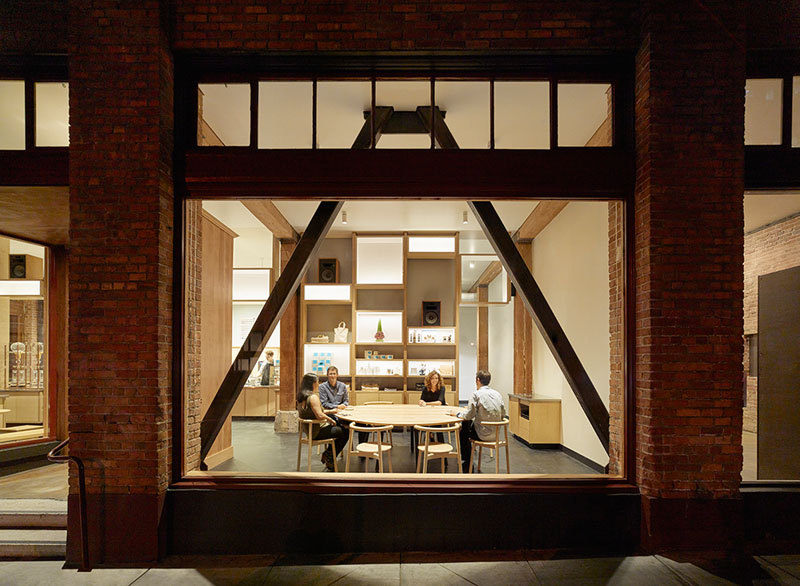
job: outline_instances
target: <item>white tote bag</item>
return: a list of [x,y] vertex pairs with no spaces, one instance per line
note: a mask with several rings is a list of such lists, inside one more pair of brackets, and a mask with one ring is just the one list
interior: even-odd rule
[[339,323],[338,327],[334,328],[334,343],[347,343],[348,329],[343,321]]

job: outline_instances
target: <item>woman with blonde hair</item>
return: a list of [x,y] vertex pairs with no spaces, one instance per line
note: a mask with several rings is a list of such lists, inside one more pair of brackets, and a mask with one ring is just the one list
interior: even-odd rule
[[435,370],[431,370],[425,377],[424,381],[424,385],[418,405],[423,406],[429,405],[431,406],[446,405],[445,394],[445,387],[439,373]]

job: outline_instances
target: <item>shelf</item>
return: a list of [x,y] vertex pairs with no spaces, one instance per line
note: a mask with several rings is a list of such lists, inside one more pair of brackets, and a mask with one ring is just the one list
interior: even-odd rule
[[330,300],[307,300],[304,302],[308,305],[351,305],[351,301],[347,300],[348,301]]
[[457,345],[454,343],[408,343],[407,345],[410,347],[454,347]]
[[348,284],[307,284],[303,286],[303,297],[306,303],[338,303],[349,304],[351,301],[351,286]]

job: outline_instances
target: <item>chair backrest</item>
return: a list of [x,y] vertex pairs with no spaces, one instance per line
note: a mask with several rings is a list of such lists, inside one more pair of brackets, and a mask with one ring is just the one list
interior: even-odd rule
[[365,405],[391,405],[394,403],[391,401],[369,401],[362,404]]
[[354,422],[349,423],[349,428],[355,431],[362,432],[375,432],[390,431],[394,428],[392,425],[376,426],[365,426],[359,425]]
[[500,430],[503,426],[507,426],[509,423],[509,418],[505,418],[501,421],[481,421],[481,425],[489,426],[490,427],[494,427],[495,431],[495,442],[499,442],[499,436]]
[[458,431],[461,427],[461,422],[457,422],[447,426],[436,427],[419,425],[414,425],[414,429],[418,431],[429,432],[437,432],[441,433]]
[[315,420],[299,418],[299,430],[301,437],[304,432],[306,436],[311,437],[311,432],[314,424],[321,424],[326,420],[318,419],[313,419]]

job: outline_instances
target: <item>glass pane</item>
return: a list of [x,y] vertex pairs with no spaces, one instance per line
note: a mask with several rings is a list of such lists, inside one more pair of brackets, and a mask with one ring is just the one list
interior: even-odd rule
[[792,107],[792,132],[792,147],[800,147],[800,76],[794,76],[793,80]]
[[69,97],[68,82],[57,82],[53,83],[35,83],[35,141],[37,146],[56,147],[69,145]]
[[258,135],[258,148],[284,148],[288,149],[299,148],[303,149],[312,147],[312,111],[313,85],[311,81],[295,82],[271,82],[259,82]]
[[436,82],[436,103],[445,114],[445,121],[460,149],[484,149],[489,147],[490,136],[489,91],[489,82]]
[[461,301],[465,303],[505,303],[509,302],[508,278],[507,274],[496,255],[461,255]]
[[558,84],[558,146],[612,146],[612,94],[610,84]]
[[248,146],[250,142],[250,84],[198,84],[198,146]]
[[495,147],[499,149],[546,149],[550,148],[549,97],[549,82],[495,82],[494,97]]
[[783,83],[781,79],[747,79],[745,93],[745,145],[770,145],[781,144],[782,132],[782,91]]
[[[378,81],[376,85],[376,106],[389,106],[394,108],[395,113],[402,112],[416,112],[417,106],[430,106],[430,81]],[[430,148],[430,136],[421,124],[417,132],[396,132],[397,128],[385,128],[383,132],[379,137],[376,148],[408,148],[415,149]],[[400,116],[393,116],[393,122],[400,120]]]
[[371,99],[371,82],[318,82],[317,91],[317,142],[319,148],[351,148],[355,140],[365,123],[365,117],[364,113],[370,111]]
[[25,149],[25,98],[24,81],[0,81],[0,150]]

